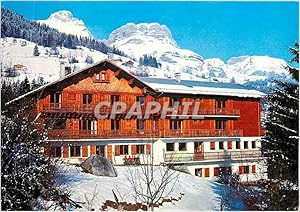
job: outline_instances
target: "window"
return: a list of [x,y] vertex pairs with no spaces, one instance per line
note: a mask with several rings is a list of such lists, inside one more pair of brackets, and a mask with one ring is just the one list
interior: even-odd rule
[[255,149],[256,147],[256,141],[252,141],[252,149]]
[[166,151],[174,151],[174,143],[166,143]]
[[139,130],[143,130],[144,128],[144,120],[140,119],[137,119],[136,122],[138,131]]
[[52,126],[52,129],[66,129],[66,119],[55,119]]
[[249,174],[249,166],[239,166],[239,174]]
[[170,129],[177,130],[177,129],[181,129],[181,120],[170,120]]
[[62,157],[62,148],[60,147],[51,147],[50,150],[50,156],[55,157]]
[[244,149],[248,149],[248,141],[244,141]]
[[93,121],[89,120],[83,119],[85,120],[80,120],[79,125],[79,129],[82,130],[91,130],[92,129],[91,125],[92,127],[92,122]]
[[179,151],[186,151],[187,150],[186,147],[186,143],[179,143]]
[[73,157],[80,157],[81,155],[81,147],[79,146],[71,146],[70,149],[70,156]]
[[144,145],[136,145],[136,153],[139,154],[144,154],[144,149],[145,151]]
[[97,155],[105,157],[105,146],[103,145],[99,146],[96,146],[96,153]]
[[145,102],[145,97],[143,96],[137,96],[137,102],[139,102],[142,106]]
[[215,142],[210,142],[210,150],[215,150]]
[[219,175],[226,176],[227,176],[232,174],[232,170],[231,167],[219,167]]
[[61,108],[61,94],[59,93],[54,93],[56,94],[51,94],[50,97],[50,106],[53,108]]
[[228,141],[227,144],[227,149],[232,149],[232,141]]
[[219,149],[224,149],[224,142],[219,142]]
[[111,98],[111,104],[112,106],[114,102],[118,102],[120,100],[120,96],[118,95],[112,95]]
[[216,120],[215,123],[216,129],[226,129],[226,120]]
[[98,72],[95,76],[95,78],[98,82],[100,79],[100,74]]
[[256,173],[256,165],[252,165],[252,173]]
[[106,81],[106,73],[105,72],[101,72],[101,79],[102,81]]
[[92,103],[92,99],[93,95],[91,94],[83,94],[83,104],[91,104]]
[[111,119],[111,130],[119,130],[120,128],[120,120],[115,119]]
[[128,153],[128,145],[120,145],[120,155],[127,155]]
[[204,169],[205,173],[205,177],[210,177],[209,168],[206,168]]
[[196,169],[195,170],[195,176],[202,177],[202,168],[198,168]]
[[236,149],[240,149],[240,141],[236,141]]
[[217,99],[216,102],[216,108],[218,109],[222,109],[226,107],[226,100],[222,99]]

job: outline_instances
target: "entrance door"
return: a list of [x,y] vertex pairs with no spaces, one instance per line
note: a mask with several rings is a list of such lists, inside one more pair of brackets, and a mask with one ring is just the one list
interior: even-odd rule
[[105,151],[105,145],[100,145],[102,146],[96,146],[96,153],[97,155],[105,157],[106,156]]
[[204,152],[203,142],[194,142],[194,160],[203,160],[204,158],[204,157],[203,150]]

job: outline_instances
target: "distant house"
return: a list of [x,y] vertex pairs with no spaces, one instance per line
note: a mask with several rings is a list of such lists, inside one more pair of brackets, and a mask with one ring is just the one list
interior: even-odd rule
[[12,67],[17,71],[27,71],[27,67],[21,64],[16,64]]
[[134,62],[130,60],[122,64],[123,65],[129,67],[133,67],[134,63]]

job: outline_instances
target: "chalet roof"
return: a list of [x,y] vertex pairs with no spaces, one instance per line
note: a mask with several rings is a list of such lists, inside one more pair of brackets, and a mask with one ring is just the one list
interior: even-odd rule
[[174,79],[151,78],[147,77],[138,78],[154,90],[158,92],[170,93],[183,94],[191,94],[195,95],[199,94],[206,95],[229,96],[241,97],[248,98],[246,97],[257,98],[261,98],[265,96],[265,94],[261,92],[254,90],[249,89],[239,84],[231,83],[212,82],[208,81],[188,80],[182,80],[178,81]]
[[158,92],[179,94],[206,95],[229,96],[242,97],[261,98],[265,96],[265,94],[261,92],[255,90],[251,90],[241,85],[232,83],[225,83],[204,81],[188,80],[182,80],[179,82],[174,79],[151,78],[147,77],[137,77],[133,75],[111,62],[106,59],[99,62],[93,64],[82,69],[78,71],[74,72],[62,77],[55,81],[44,85],[38,88],[16,98],[6,103],[6,105],[19,100],[27,96],[36,94],[40,94],[45,91],[49,88],[53,87],[59,83],[65,81],[70,81],[70,79],[81,73],[86,72],[96,67],[107,66],[111,69],[118,70],[122,70],[124,78],[133,79],[141,86],[147,87],[150,90]]

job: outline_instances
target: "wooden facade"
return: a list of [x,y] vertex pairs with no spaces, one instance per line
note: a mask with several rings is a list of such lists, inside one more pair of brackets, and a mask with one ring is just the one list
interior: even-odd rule
[[[101,141],[105,142],[105,156],[111,159],[125,151],[130,151],[131,155],[136,155],[138,150],[148,155],[151,151],[151,145],[147,144],[144,148],[138,147],[134,144],[130,146],[128,150],[121,149],[119,145],[109,145],[105,139],[123,139],[125,144],[132,139],[143,138],[176,138],[225,137],[260,136],[261,132],[260,125],[260,98],[241,98],[226,96],[216,96],[179,94],[157,93],[141,81],[108,61],[104,61],[75,74],[71,74],[37,92],[37,114],[41,114],[41,121],[47,129],[50,143],[63,146],[61,156],[66,157],[86,157],[93,154],[97,154],[102,151],[98,146]],[[172,119],[170,115],[165,119],[160,119],[161,111],[145,119],[139,120],[134,116],[130,119],[125,119],[126,114],[133,103],[139,100],[143,98],[142,111],[144,115],[146,106],[149,102],[156,101],[162,105],[167,102],[172,108],[172,101],[192,102],[191,108],[199,101],[200,105],[198,115],[205,117],[202,119],[183,118]],[[128,107],[123,113],[119,114],[113,119],[96,119],[94,112],[95,106],[100,102],[109,102],[118,101],[126,103]],[[84,144],[78,149],[68,149],[69,142],[86,142],[90,140],[88,145]],[[109,114],[112,110],[111,106],[101,107],[100,114]],[[179,115],[183,110],[183,105],[179,105]],[[90,143],[98,139],[97,145]],[[188,114],[192,114],[193,110],[189,109]],[[45,147],[50,149],[54,151],[52,147]]]

